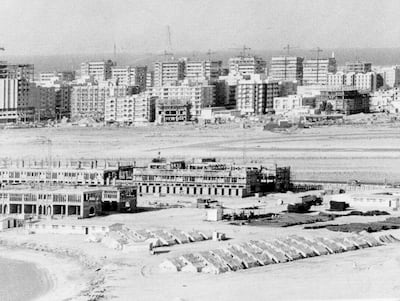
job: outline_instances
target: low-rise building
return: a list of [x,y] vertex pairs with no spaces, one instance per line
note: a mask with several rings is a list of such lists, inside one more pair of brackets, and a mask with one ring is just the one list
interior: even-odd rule
[[191,120],[190,113],[190,105],[188,102],[177,100],[172,100],[166,99],[168,100],[158,100],[156,103],[155,113],[157,123],[181,122],[186,122]]
[[290,112],[292,112],[296,110],[306,109],[310,109],[315,108],[316,97],[304,97],[300,95],[288,95],[290,96],[282,97],[278,97],[274,98],[274,108],[275,114],[286,114]]
[[62,188],[45,188],[7,187],[0,189],[0,212],[4,214],[24,214],[42,216],[62,215],[69,216],[86,217],[93,216],[102,212],[101,201],[102,203],[102,191],[97,188],[74,187]]

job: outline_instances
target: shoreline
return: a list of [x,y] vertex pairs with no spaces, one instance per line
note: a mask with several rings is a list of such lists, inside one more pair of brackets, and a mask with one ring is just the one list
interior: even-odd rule
[[40,301],[69,300],[79,299],[84,293],[89,291],[91,281],[95,278],[93,272],[85,267],[79,260],[71,256],[60,256],[59,254],[47,251],[42,252],[38,250],[16,245],[12,246],[0,244],[0,249],[1,253],[0,257],[6,260],[18,261],[33,264],[43,281],[47,283],[46,291],[31,300]]

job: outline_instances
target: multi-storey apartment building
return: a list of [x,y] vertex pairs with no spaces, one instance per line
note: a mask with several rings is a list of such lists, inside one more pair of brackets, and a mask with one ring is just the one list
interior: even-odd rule
[[0,81],[0,122],[30,121],[34,119],[34,108],[32,104],[29,99],[29,81],[22,79],[16,79],[2,78]]
[[91,117],[100,120],[104,119],[105,102],[106,98],[110,96],[115,97],[123,97],[127,95],[127,86],[109,85],[72,85],[71,102],[71,117],[74,118],[87,117]]
[[303,75],[303,58],[299,57],[280,56],[278,57],[272,57],[271,61],[270,74],[269,72],[270,77],[276,80],[291,81],[297,81],[298,84],[302,85]]
[[34,65],[32,64],[11,64],[7,65],[7,78],[12,79],[23,79],[27,81],[32,82],[34,81]]
[[354,84],[357,89],[370,92],[374,92],[376,89],[377,84],[375,72],[368,72],[366,73],[356,73],[355,76],[355,84]]
[[197,119],[201,114],[201,108],[213,106],[215,102],[215,86],[206,84],[184,82],[180,85],[176,85],[156,86],[148,89],[149,95],[158,97],[160,99],[170,99],[184,101],[190,104],[190,114],[193,119]]
[[388,67],[385,67],[380,69],[380,71],[383,77],[384,83],[387,87],[396,87],[400,86],[400,66],[392,66]]
[[41,121],[39,120],[54,119],[56,116],[56,91],[55,87],[46,87],[38,86],[35,84],[31,83],[29,89],[29,100],[34,108],[35,110],[35,119]]
[[151,96],[147,93],[139,93],[141,94],[129,95],[121,97],[117,96],[111,96],[106,98],[105,102],[105,106],[104,121],[108,123],[116,122],[126,124],[153,122],[155,119],[155,105],[157,97]]
[[326,85],[327,81],[328,73],[336,73],[337,69],[336,63],[336,59],[333,57],[325,59],[320,58],[318,59],[312,59],[304,60],[303,65],[303,85],[313,85],[317,84]]
[[345,72],[364,73],[371,72],[372,70],[372,64],[368,62],[356,61],[354,62],[346,62],[345,67]]
[[249,75],[252,74],[265,74],[266,70],[266,61],[259,57],[255,56],[237,56],[239,57],[234,57],[229,59],[229,74]]
[[200,82],[205,81],[214,81],[218,79],[222,72],[222,61],[213,61],[209,60],[197,61],[189,61],[191,60],[185,62],[185,76],[187,80]]
[[185,75],[185,63],[183,60],[175,61],[154,62],[154,86],[174,85],[179,83],[179,81],[183,80]]
[[306,97],[299,95],[287,95],[289,96],[282,97],[278,97],[274,98],[274,106],[273,108],[275,112],[275,114],[284,114],[295,110],[308,109],[314,108],[316,99],[315,97]]
[[105,61],[99,61],[85,62],[81,64],[81,77],[86,77],[86,76],[90,77],[92,76],[95,80],[99,81],[103,81],[107,80],[111,78],[112,71],[111,70],[115,64],[112,60],[109,60]]
[[279,83],[275,81],[266,80],[261,77],[255,77],[249,80],[240,80],[237,86],[236,103],[236,107],[242,114],[259,115],[264,114],[268,112],[273,110],[273,99],[279,96]]

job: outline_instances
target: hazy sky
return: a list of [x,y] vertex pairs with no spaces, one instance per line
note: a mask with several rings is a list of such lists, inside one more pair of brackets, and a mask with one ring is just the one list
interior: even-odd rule
[[172,49],[185,51],[214,49],[219,50],[247,45],[253,49],[280,49],[287,43],[304,48],[323,47],[333,48],[374,47],[400,47],[400,0],[394,0],[64,0],[0,0],[0,45],[6,47],[6,54],[60,54],[106,52],[112,52],[115,41],[120,52],[161,52],[168,47],[167,38],[167,24],[171,29]]

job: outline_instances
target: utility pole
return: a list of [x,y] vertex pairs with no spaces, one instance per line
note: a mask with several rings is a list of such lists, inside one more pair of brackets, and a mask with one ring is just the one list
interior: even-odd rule
[[316,52],[317,58],[316,57],[317,63],[317,79],[316,81],[318,85],[319,79],[319,58],[320,58],[319,54],[324,51],[319,47],[315,47],[317,48],[311,50],[312,52]]

